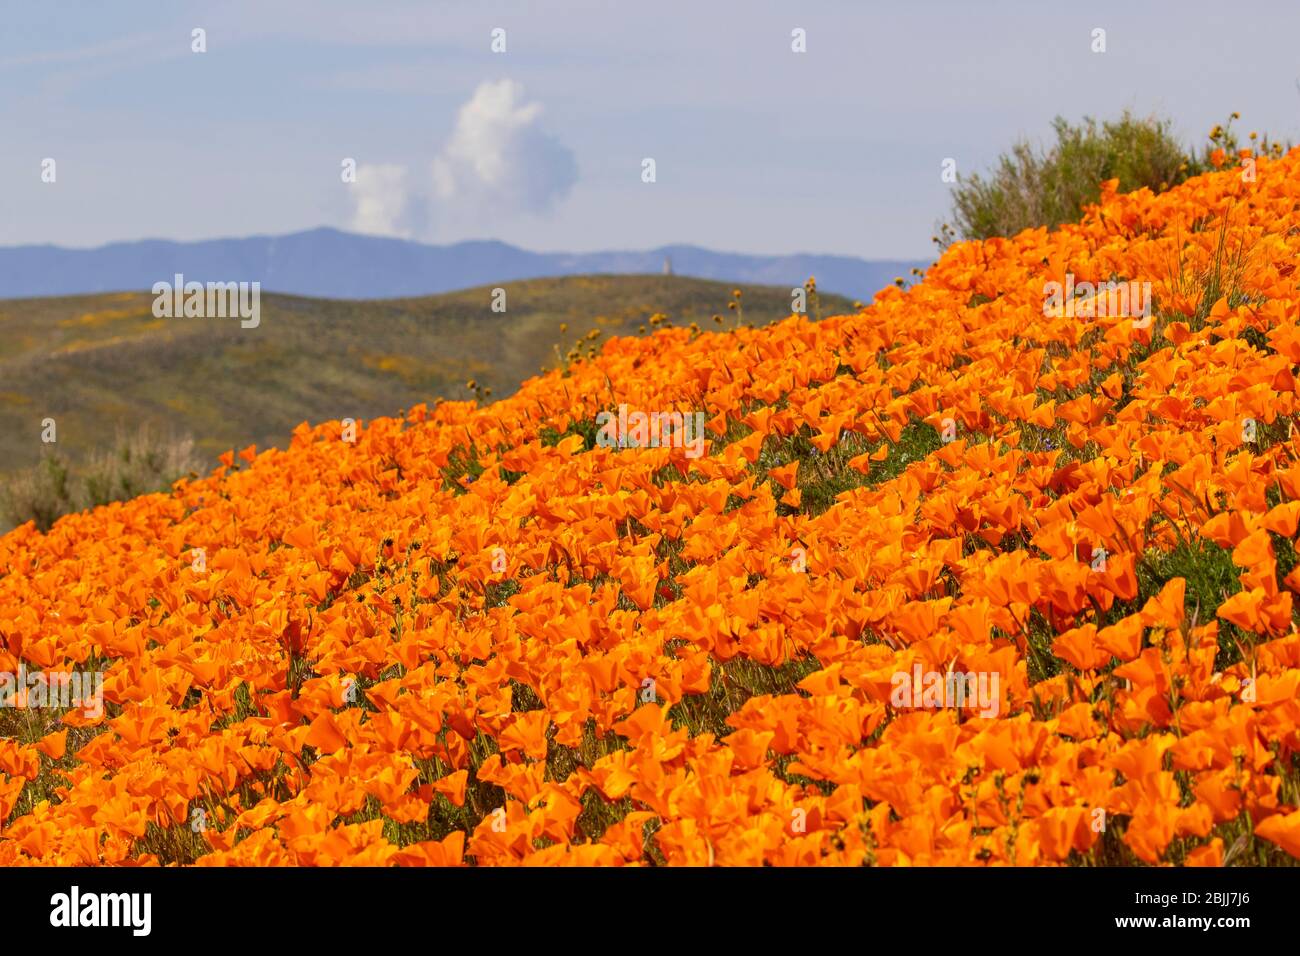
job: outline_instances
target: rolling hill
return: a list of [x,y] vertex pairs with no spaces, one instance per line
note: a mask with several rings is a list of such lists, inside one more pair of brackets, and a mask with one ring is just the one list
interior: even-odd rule
[[[636,334],[654,312],[665,313],[671,325],[695,322],[714,328],[713,313],[727,315],[732,285],[675,276],[581,276],[504,283],[507,312],[491,311],[492,288],[483,287],[430,297],[376,301],[344,301],[263,294],[259,327],[244,330],[237,319],[154,318],[151,294],[137,292],[0,302],[0,472],[32,465],[41,453],[41,422],[49,416],[58,424],[58,450],[74,460],[104,445],[118,428],[150,424],[168,432],[192,434],[205,458],[250,443],[284,446],[296,424],[348,417],[365,420],[439,397],[469,399],[465,384],[470,378],[497,397],[508,395],[594,329],[603,336]],[[745,321],[761,324],[790,314],[789,289],[744,286]],[[821,296],[823,314],[850,312],[852,303],[838,296]]]

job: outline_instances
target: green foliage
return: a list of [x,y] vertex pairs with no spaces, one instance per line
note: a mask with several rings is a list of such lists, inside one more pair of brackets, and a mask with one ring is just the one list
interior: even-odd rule
[[1064,223],[1077,221],[1084,206],[1099,201],[1101,181],[1118,177],[1121,192],[1147,187],[1159,191],[1200,172],[1170,132],[1168,122],[1154,118],[1138,119],[1126,112],[1118,121],[1097,122],[1089,117],[1077,126],[1058,116],[1052,123],[1057,142],[1044,153],[1023,139],[1001,156],[993,172],[960,181],[954,192],[953,217],[958,234],[967,239],[1013,236],[1024,229],[1042,227],[1054,228]]
[[[1222,603],[1240,590],[1239,569],[1233,564],[1231,551],[1207,539],[1195,537],[1167,551],[1148,550],[1138,565],[1139,597],[1134,609],[1156,594],[1170,580],[1181,577],[1186,581],[1185,605],[1197,625],[1215,620],[1217,610]],[[1239,646],[1243,636],[1236,626],[1225,620],[1219,620],[1219,652],[1216,658],[1216,667],[1222,669],[1240,660]]]
[[[1208,142],[1200,152],[1184,147],[1173,135],[1170,121],[1154,117],[1139,118],[1126,111],[1118,120],[1099,123],[1088,116],[1077,126],[1058,116],[1052,123],[1056,141],[1047,151],[1037,151],[1031,143],[1023,139],[1000,157],[992,172],[960,180],[954,191],[952,225],[944,224],[935,240],[942,247],[957,239],[985,239],[996,236],[1010,237],[1026,229],[1045,227],[1050,229],[1079,220],[1084,207],[1100,200],[1100,182],[1118,178],[1120,193],[1147,188],[1159,192],[1215,168],[1214,153],[1222,149],[1226,163],[1240,146],[1230,124],[1239,114],[1210,132]],[[1283,146],[1251,133],[1250,144],[1257,154],[1281,155]]]

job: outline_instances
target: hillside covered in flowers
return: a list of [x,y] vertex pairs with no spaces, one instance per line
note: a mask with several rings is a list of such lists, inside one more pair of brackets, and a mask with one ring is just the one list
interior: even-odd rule
[[[0,710],[0,864],[644,864],[807,865],[1290,864],[1300,857],[1300,638],[1295,631],[1300,478],[1295,369],[1300,362],[1300,149],[1245,174],[1235,163],[1161,194],[1104,192],[1081,224],[952,246],[917,286],[886,289],[860,314],[711,332],[671,326],[644,338],[622,338],[492,404],[444,403],[350,429],[341,421],[299,428],[289,449],[232,453],[210,478],[61,520],[44,536],[30,524],[0,538],[0,671],[103,672],[103,708]],[[596,416],[616,408],[706,414],[705,450],[599,443]],[[1085,294],[1045,308],[1048,288],[1150,282],[1150,314],[1116,314]],[[981,697],[954,705],[941,692],[960,674],[979,675]]]

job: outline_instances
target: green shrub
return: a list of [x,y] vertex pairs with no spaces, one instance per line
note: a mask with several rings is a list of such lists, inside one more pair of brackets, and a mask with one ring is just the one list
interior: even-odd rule
[[[1100,123],[1086,116],[1082,124],[1073,125],[1058,116],[1052,124],[1057,142],[1043,153],[1023,139],[1000,157],[992,173],[960,179],[954,191],[952,225],[944,224],[935,240],[942,248],[957,239],[985,239],[996,236],[1010,237],[1027,228],[1052,227],[1079,220],[1084,207],[1099,200],[1101,181],[1118,178],[1120,193],[1147,187],[1158,193],[1213,168],[1210,156],[1219,149],[1230,155],[1239,147],[1230,121],[1211,131],[1208,144],[1198,153],[1181,145],[1172,133],[1170,121],[1153,117],[1137,118],[1126,111],[1119,120]],[[1256,153],[1282,153],[1281,144],[1270,145],[1266,135],[1260,143],[1252,132],[1250,139]]]
[[45,453],[36,466],[0,481],[0,531],[6,531],[32,520],[41,531],[48,531],[57,519],[68,514],[153,492],[168,490],[178,478],[196,474],[202,466],[191,439],[159,436],[145,425],[132,434],[119,431],[110,448],[92,453],[85,462],[73,466],[59,451]]
[[61,516],[78,510],[73,492],[70,487],[67,462],[60,454],[46,454],[37,465],[8,479],[0,487],[0,531],[5,531],[34,519],[39,529],[46,530]]

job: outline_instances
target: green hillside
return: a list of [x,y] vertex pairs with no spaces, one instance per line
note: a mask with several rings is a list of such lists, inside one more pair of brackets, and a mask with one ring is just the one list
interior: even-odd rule
[[[711,326],[714,313],[731,322],[731,285],[676,276],[583,276],[506,283],[506,312],[493,312],[489,286],[423,298],[357,302],[263,294],[259,327],[244,330],[236,318],[154,318],[149,292],[0,301],[0,473],[32,466],[42,454],[42,420],[57,421],[57,451],[74,462],[105,447],[117,432],[147,425],[165,433],[193,436],[197,452],[206,460],[232,447],[284,445],[298,422],[350,417],[363,420],[438,398],[473,398],[464,385],[470,378],[499,398],[563,355],[594,328],[606,336],[634,334],[658,311],[673,324]],[[790,314],[790,289],[742,285],[745,322],[761,324]],[[839,296],[822,296],[823,315],[847,311],[852,304]]]

